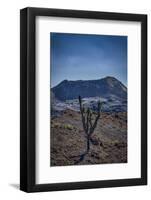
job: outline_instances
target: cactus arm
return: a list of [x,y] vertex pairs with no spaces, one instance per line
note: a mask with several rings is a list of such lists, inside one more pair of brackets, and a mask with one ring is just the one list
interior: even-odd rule
[[85,131],[86,133],[87,131],[86,122],[86,118],[83,111],[82,110],[81,114],[83,127]]
[[90,113],[89,120],[90,127],[91,129],[93,125],[92,124],[92,113]]
[[89,119],[90,111],[88,107],[87,112],[87,119],[86,124],[87,134],[89,130]]
[[95,119],[94,123],[91,128],[90,131],[89,135],[90,134],[91,135],[96,127],[97,125],[97,123],[100,117],[101,105],[100,100],[98,103],[97,116]]
[[100,116],[100,114],[98,114],[92,127],[90,130],[90,135],[93,133],[95,128],[96,128],[98,120],[99,120]]
[[82,121],[84,131],[87,132],[86,124],[85,120],[86,122],[85,118],[84,113],[85,108],[84,110],[84,106],[82,106],[82,102],[81,97],[80,95],[79,98],[80,109]]

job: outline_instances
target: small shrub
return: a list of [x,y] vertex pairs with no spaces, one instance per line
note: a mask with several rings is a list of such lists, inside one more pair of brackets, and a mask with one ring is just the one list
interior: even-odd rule
[[71,130],[75,129],[74,128],[74,126],[69,124],[65,124],[59,123],[55,122],[57,123],[53,123],[51,126],[51,128],[61,128]]
[[53,123],[51,124],[51,128],[58,128],[62,125],[61,124],[56,122],[57,123]]
[[73,130],[75,128],[71,125],[69,124],[65,124],[61,126],[64,126],[62,127],[69,130]]
[[120,143],[119,142],[118,140],[114,140],[110,142],[110,145],[112,146],[116,146]]

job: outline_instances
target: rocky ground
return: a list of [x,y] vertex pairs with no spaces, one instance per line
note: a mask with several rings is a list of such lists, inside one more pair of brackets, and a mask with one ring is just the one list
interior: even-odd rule
[[51,146],[50,165],[53,166],[79,165],[92,164],[118,163],[127,163],[127,112],[113,113],[101,113],[101,116],[99,120],[96,128],[92,136],[90,147],[90,151],[86,154],[86,145],[87,141],[83,129],[82,125],[80,112],[78,112],[71,110],[65,110],[61,116],[56,117],[51,120]]

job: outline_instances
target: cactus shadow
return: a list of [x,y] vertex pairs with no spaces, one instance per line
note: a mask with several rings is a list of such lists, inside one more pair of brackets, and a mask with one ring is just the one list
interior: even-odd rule
[[77,158],[77,160],[73,163],[76,164],[77,164],[84,160],[85,156],[89,153],[87,152],[84,153],[76,156],[72,156],[69,158]]

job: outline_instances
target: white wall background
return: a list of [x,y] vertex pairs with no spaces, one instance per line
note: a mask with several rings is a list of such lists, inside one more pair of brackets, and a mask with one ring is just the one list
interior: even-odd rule
[[[140,13],[148,14],[148,35],[151,35],[151,26],[150,22],[151,14],[151,5],[150,0],[135,1],[127,0],[122,1],[120,0],[69,0],[36,0],[38,1],[30,0],[5,0],[0,2],[0,137],[0,199],[20,199],[33,200],[61,199],[65,200],[72,199],[106,199],[112,199],[121,200],[134,199],[134,198],[147,200],[151,198],[151,175],[150,171],[151,167],[151,161],[150,157],[151,147],[151,135],[148,133],[148,148],[149,153],[148,158],[149,164],[148,168],[149,176],[149,186],[126,187],[120,188],[98,189],[75,191],[71,191],[39,193],[29,194],[19,191],[18,186],[19,188],[19,9],[29,6],[36,7],[41,7],[75,9],[107,11],[117,12]],[[150,43],[151,41],[149,36],[148,41],[148,65],[149,67],[151,61],[150,56],[151,49]],[[148,122],[150,125],[151,116],[151,108],[149,104]],[[151,99],[151,94],[149,91],[149,102]],[[151,79],[149,78],[148,84],[151,85]],[[148,74],[150,74],[151,69],[148,68]],[[148,131],[150,132],[151,125]]]

